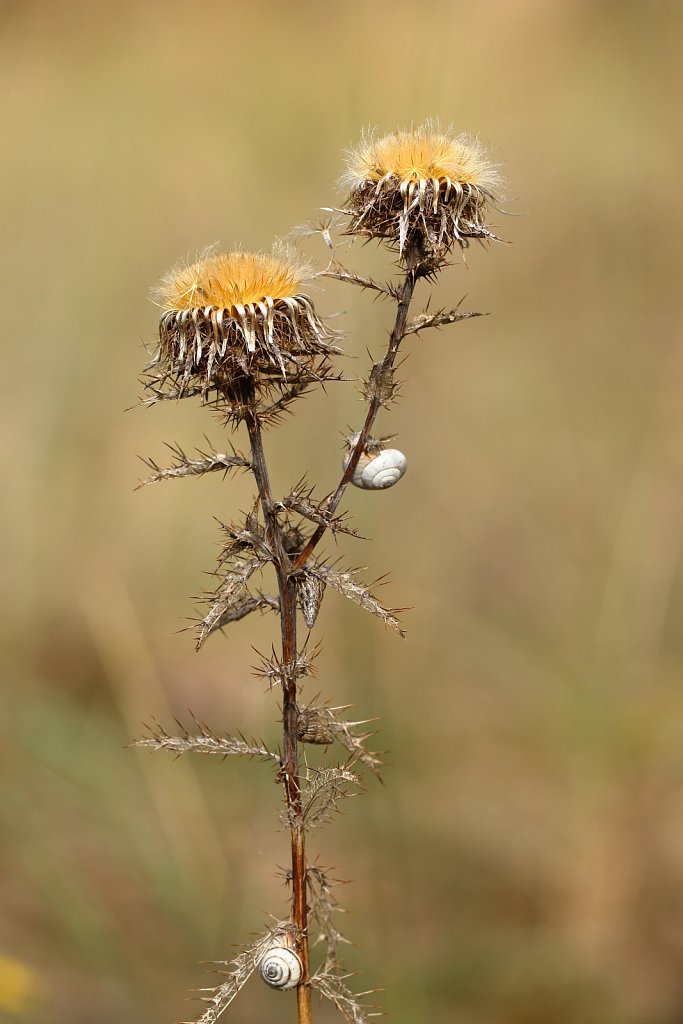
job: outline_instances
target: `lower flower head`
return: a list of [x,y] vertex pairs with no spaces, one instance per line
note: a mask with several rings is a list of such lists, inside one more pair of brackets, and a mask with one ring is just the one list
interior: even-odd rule
[[417,244],[430,255],[442,256],[456,243],[466,248],[470,238],[494,238],[486,223],[487,206],[495,197],[500,184],[500,175],[479,144],[465,136],[441,132],[435,124],[429,122],[419,127],[379,137],[370,132],[348,153],[347,170],[340,183],[348,192],[348,211],[351,216],[350,233],[385,239],[396,245],[401,253],[409,246]]
[[209,248],[195,262],[178,264],[162,280],[152,295],[163,310],[159,328],[159,350],[152,366],[159,367],[152,386],[179,398],[199,393],[204,397],[211,388],[231,399],[238,384],[248,379],[257,392],[284,385],[303,384],[324,378],[330,355],[338,350],[333,346],[334,335],[317,315],[310,299],[301,291],[312,270],[285,246],[278,246],[271,255],[238,251],[221,253]]

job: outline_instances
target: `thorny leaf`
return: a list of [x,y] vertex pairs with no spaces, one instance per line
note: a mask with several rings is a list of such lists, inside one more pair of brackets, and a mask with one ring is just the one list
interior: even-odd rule
[[181,734],[172,737],[156,720],[152,725],[147,727],[149,735],[133,742],[132,746],[150,749],[154,751],[164,749],[180,755],[191,751],[204,754],[216,754],[226,757],[230,755],[257,757],[267,760],[271,759],[280,762],[280,755],[268,749],[262,741],[248,740],[244,736],[217,735],[205,724],[193,718],[198,731],[193,734],[176,719]]
[[363,744],[376,733],[373,731],[358,734],[353,730],[375,720],[346,721],[337,717],[338,713],[348,710],[350,705],[337,707],[308,707],[300,709],[297,724],[298,737],[301,742],[323,745],[327,745],[337,740],[353,755],[354,761],[359,761],[370,770],[379,776],[382,762],[378,752],[368,751]]
[[250,462],[234,450],[231,455],[215,451],[203,452],[197,448],[198,458],[190,458],[178,444],[167,444],[174,456],[176,462],[168,468],[161,468],[153,459],[142,459],[143,463],[152,471],[152,475],[142,481],[137,485],[136,490],[148,485],[164,480],[205,474],[217,471],[226,471],[233,468],[250,468]]
[[247,587],[247,582],[256,570],[265,567],[272,559],[272,554],[265,538],[265,532],[258,520],[258,510],[259,502],[257,498],[252,508],[245,516],[244,525],[220,524],[223,532],[228,538],[220,553],[218,561],[219,568],[217,573],[222,581],[215,592],[204,598],[210,605],[208,613],[198,623],[199,634],[196,649],[201,647],[209,635],[231,622],[239,620],[254,610],[269,608],[279,611],[279,599],[261,594],[253,595]]
[[283,939],[291,933],[292,927],[288,922],[278,922],[266,934],[253,943],[245,947],[243,951],[231,961],[217,962],[214,966],[232,969],[217,972],[226,975],[226,980],[219,986],[200,989],[201,993],[209,993],[198,997],[209,1006],[200,1017],[195,1018],[194,1022],[186,1021],[182,1024],[215,1024],[223,1013],[229,1006],[256,969],[262,957],[270,945]]
[[336,809],[340,798],[354,795],[348,788],[360,786],[360,778],[348,769],[343,767],[329,767],[318,770],[307,768],[301,795],[301,812],[296,814],[289,806],[286,812],[288,823],[292,825],[303,825],[310,830],[329,818]]
[[262,661],[258,666],[254,666],[253,671],[258,678],[262,678],[268,682],[270,688],[276,685],[282,685],[287,677],[301,678],[315,674],[313,663],[319,652],[321,645],[317,645],[311,650],[304,649],[297,654],[295,663],[285,667],[273,648],[270,658],[260,654]]
[[211,633],[220,628],[228,622],[243,617],[254,608],[245,609],[250,596],[246,586],[247,581],[256,570],[267,564],[262,558],[256,557],[249,559],[233,559],[233,568],[223,574],[222,582],[213,596],[207,599],[210,603],[210,609],[197,625],[199,633],[195,649],[199,650]]
[[204,390],[201,386],[179,386],[175,388],[164,387],[167,379],[166,374],[150,375],[143,379],[144,386],[146,394],[138,402],[138,406],[149,406],[164,401],[173,401],[185,397],[203,396]]
[[228,539],[219,555],[218,564],[222,565],[249,550],[253,551],[264,563],[272,559],[272,553],[266,542],[264,529],[258,522],[257,516],[252,512],[247,515],[244,526],[233,524],[220,523],[221,529]]
[[266,609],[279,612],[279,600],[276,596],[261,594],[252,595],[245,586],[242,595],[237,595],[233,601],[212,625],[206,635],[210,635],[233,622],[241,620],[253,611]]
[[323,526],[335,533],[342,533],[359,539],[363,539],[355,530],[344,524],[345,514],[339,516],[331,515],[325,508],[324,502],[313,499],[313,489],[299,490],[297,485],[286,498],[274,505],[277,511],[283,510],[292,511],[318,526]]
[[304,397],[307,393],[312,382],[297,382],[286,389],[278,399],[267,405],[265,405],[259,413],[259,419],[262,425],[273,426],[280,422],[284,415],[291,413],[290,406],[297,398]]
[[329,970],[322,968],[311,977],[310,985],[319,991],[323,997],[331,1001],[350,1024],[367,1024],[371,1018],[384,1015],[374,1007],[364,1006],[360,1000],[367,995],[373,994],[377,990],[369,990],[355,995],[344,983],[350,975],[341,975]]
[[461,313],[456,309],[447,310],[443,309],[431,314],[424,313],[412,318],[407,324],[404,331],[404,335],[408,335],[432,327],[440,327],[467,319],[484,315],[478,312],[469,312]]
[[313,564],[309,563],[307,567],[309,572],[317,576],[320,580],[359,605],[359,606],[377,616],[399,633],[404,638],[406,634],[394,613],[397,609],[388,609],[381,605],[365,586],[358,583],[354,578],[357,569],[348,571],[338,570],[326,565],[318,563]]
[[391,284],[382,285],[368,277],[364,277],[346,269],[336,262],[332,262],[326,270],[320,272],[319,276],[334,279],[346,283],[350,283],[365,289],[371,290],[388,297],[395,298],[396,294],[395,288]]
[[320,929],[320,933],[314,943],[322,942],[326,943],[326,955],[320,971],[331,971],[340,967],[336,949],[340,943],[350,943],[335,926],[333,915],[337,913],[345,913],[332,893],[332,888],[340,883],[335,880],[331,880],[325,870],[317,866],[312,866],[307,869],[307,890],[310,907],[310,919],[316,921]]
[[[333,372],[328,368],[323,372],[317,373],[297,371],[297,381],[290,384],[280,384],[280,393],[279,397],[267,403],[261,402],[257,403],[256,411],[261,426],[274,426],[281,422],[284,416],[291,413],[290,405],[297,399],[307,395],[311,386],[343,382],[347,379],[342,372]],[[287,357],[297,363],[296,357],[291,355]],[[334,350],[339,353],[339,349]]]

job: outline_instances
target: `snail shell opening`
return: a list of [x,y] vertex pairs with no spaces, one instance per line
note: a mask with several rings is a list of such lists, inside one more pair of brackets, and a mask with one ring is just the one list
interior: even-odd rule
[[287,946],[277,945],[266,951],[259,964],[259,971],[264,982],[271,987],[281,990],[289,990],[294,988],[301,982],[303,975],[303,966],[298,954]]
[[[360,458],[351,478],[352,484],[363,489],[385,489],[392,486],[400,480],[407,470],[407,460],[404,454],[396,449],[387,449],[375,454],[365,452]],[[349,465],[350,457],[350,452],[344,457],[344,468]]]

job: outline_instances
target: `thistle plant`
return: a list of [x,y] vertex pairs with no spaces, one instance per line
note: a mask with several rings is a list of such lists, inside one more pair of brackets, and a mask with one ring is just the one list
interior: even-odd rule
[[[347,379],[339,368],[339,335],[319,316],[305,290],[314,272],[293,250],[280,244],[269,255],[205,250],[194,262],[177,265],[159,284],[154,297],[162,308],[158,350],[145,381],[145,404],[195,397],[249,444],[244,451],[210,449],[189,455],[179,444],[172,447],[174,462],[165,468],[149,458],[147,483],[218,472],[249,472],[256,488],[253,506],[241,521],[222,525],[223,542],[215,571],[216,585],[197,624],[197,650],[213,635],[258,610],[273,613],[280,619],[280,645],[255,668],[281,700],[282,744],[276,751],[241,734],[219,735],[199,721],[173,735],[157,724],[137,744],[151,749],[256,757],[272,768],[283,792],[283,820],[291,838],[291,865],[285,875],[292,892],[290,909],[231,961],[220,964],[225,980],[215,988],[202,990],[205,1007],[198,1024],[215,1024],[255,971],[272,987],[296,992],[297,1024],[311,1024],[313,991],[333,1003],[346,1021],[362,1024],[375,1014],[367,993],[353,994],[341,962],[334,880],[310,859],[306,844],[311,831],[326,821],[344,796],[358,790],[362,771],[380,774],[381,754],[367,748],[375,726],[348,718],[349,706],[319,699],[304,704],[300,689],[319,651],[310,638],[323,597],[331,590],[349,599],[404,636],[396,610],[383,606],[357,572],[329,562],[320,552],[326,535],[358,535],[339,508],[349,483],[370,490],[383,490],[399,481],[406,469],[406,458],[374,433],[377,415],[395,401],[397,357],[409,335],[477,315],[454,307],[410,314],[416,286],[423,280],[430,284],[448,267],[453,253],[467,248],[472,240],[494,239],[486,219],[499,185],[498,173],[476,142],[428,125],[381,137],[369,134],[348,155],[347,170],[341,181],[347,200],[334,214],[336,219],[319,227],[333,254],[319,275],[371,291],[395,307],[386,351],[371,366],[360,387],[366,408],[363,420],[347,440],[339,481],[333,492],[320,497],[310,485],[298,484],[280,498],[272,491],[263,433],[282,424],[283,415],[311,388]],[[399,276],[385,284],[356,273],[341,262],[336,237],[376,239],[393,254]],[[305,750],[310,744],[327,750],[315,768]],[[254,584],[269,574],[276,584],[271,593]],[[311,957],[311,946],[321,939],[323,955]],[[341,761],[326,760],[336,746],[343,750]],[[301,643],[298,615],[307,629]]]

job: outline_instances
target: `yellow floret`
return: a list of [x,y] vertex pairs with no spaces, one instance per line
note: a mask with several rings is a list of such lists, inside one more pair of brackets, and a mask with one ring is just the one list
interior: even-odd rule
[[274,300],[292,297],[300,293],[303,282],[310,274],[310,268],[285,247],[280,247],[271,255],[235,251],[227,253],[205,252],[196,262],[179,264],[164,277],[152,296],[165,311],[190,309],[211,306],[226,308],[260,302],[267,298]]
[[470,185],[492,192],[499,183],[498,171],[477,141],[462,135],[455,136],[439,131],[429,122],[419,127],[378,137],[371,135],[365,137],[358,146],[349,152],[347,171],[341,184],[352,189],[368,181],[378,182],[390,176],[402,183],[421,180],[448,180],[456,184]]

